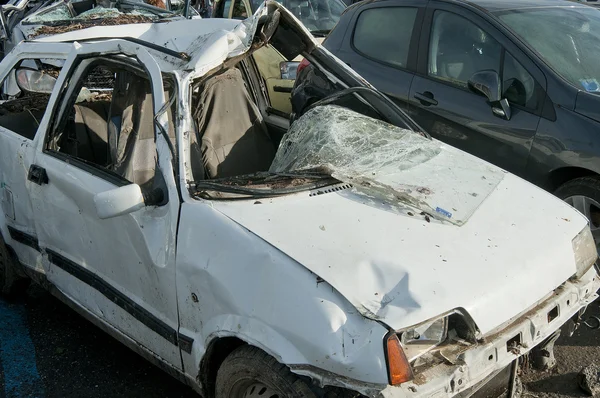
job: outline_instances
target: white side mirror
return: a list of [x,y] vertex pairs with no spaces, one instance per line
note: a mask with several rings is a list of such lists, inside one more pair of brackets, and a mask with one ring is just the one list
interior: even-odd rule
[[94,200],[98,216],[101,219],[113,218],[118,216],[131,213],[145,207],[145,201],[140,186],[136,184],[132,184],[96,194]]

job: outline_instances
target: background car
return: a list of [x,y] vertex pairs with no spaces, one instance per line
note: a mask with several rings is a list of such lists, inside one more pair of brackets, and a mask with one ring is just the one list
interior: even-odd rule
[[[494,0],[459,1],[375,0],[351,6],[324,42],[324,46],[397,103],[432,136],[489,161],[552,192],[573,205],[590,219],[596,242],[600,243],[600,83],[600,10],[563,0],[525,0],[517,3]],[[300,68],[292,99],[295,113],[302,114],[308,105],[340,87],[328,86],[323,78],[304,63]]]

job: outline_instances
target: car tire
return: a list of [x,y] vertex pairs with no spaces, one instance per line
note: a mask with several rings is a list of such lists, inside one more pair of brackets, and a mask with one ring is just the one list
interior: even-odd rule
[[562,199],[574,207],[588,218],[590,222],[590,227],[600,253],[600,177],[581,177],[569,181],[561,186],[555,191],[555,195]]
[[290,371],[285,365],[281,364],[263,351],[253,346],[245,345],[233,351],[224,361],[217,372],[215,398],[268,398],[272,397],[283,398],[317,398],[305,381]]
[[29,280],[21,277],[17,274],[14,261],[1,235],[0,236],[0,294],[6,297],[14,297],[24,292],[29,284]]

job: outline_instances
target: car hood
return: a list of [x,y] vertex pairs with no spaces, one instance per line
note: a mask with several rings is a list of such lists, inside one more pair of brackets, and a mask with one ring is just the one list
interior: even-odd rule
[[472,317],[480,331],[485,334],[534,305],[576,272],[572,240],[586,225],[586,219],[554,197],[512,175],[506,175],[479,207],[466,224],[459,226],[433,219],[428,221],[413,209],[411,213],[393,211],[382,202],[365,200],[364,196],[354,189],[337,189],[330,193],[306,195],[302,194],[269,200],[236,202],[214,202],[214,208],[317,274],[316,284],[323,280],[334,287],[366,317],[380,320],[396,330],[410,326],[460,307]]
[[[587,226],[587,221],[580,213],[550,194],[490,164],[442,143],[336,107],[331,108],[306,114],[294,124],[282,142],[271,170],[293,170],[296,166],[326,163],[343,183],[332,188],[269,199],[212,203],[213,207],[316,274],[316,284],[326,281],[350,302],[366,317],[382,321],[394,329],[408,327],[456,309],[461,309],[470,315],[482,333],[487,333],[536,304],[576,272],[572,239]],[[428,212],[442,206],[442,212]]]

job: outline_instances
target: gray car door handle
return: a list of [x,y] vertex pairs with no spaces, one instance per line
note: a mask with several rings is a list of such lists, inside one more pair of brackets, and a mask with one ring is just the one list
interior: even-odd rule
[[423,92],[425,93],[415,93],[414,96],[415,99],[419,100],[422,105],[427,106],[434,105],[434,106],[438,104],[438,101],[434,99],[434,94],[428,91]]

